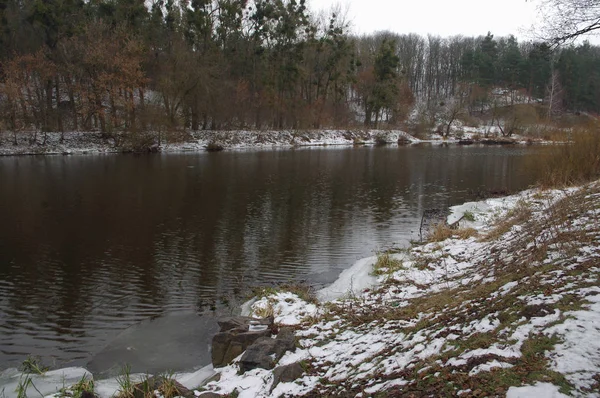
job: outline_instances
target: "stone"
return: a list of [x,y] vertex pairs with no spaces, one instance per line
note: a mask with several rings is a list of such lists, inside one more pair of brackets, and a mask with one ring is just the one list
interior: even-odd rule
[[278,359],[279,359],[288,351],[294,352],[296,348],[296,338],[294,329],[290,327],[282,327],[277,335],[276,340],[277,343],[276,352]]
[[292,382],[296,380],[304,374],[304,370],[299,362],[286,365],[277,367],[273,371],[274,380],[271,389],[271,391],[280,383]]
[[214,375],[203,381],[202,385],[204,385],[208,384],[212,382],[216,382],[220,381],[221,377],[221,373],[215,373]]
[[240,369],[240,375],[250,370],[258,368],[267,369],[267,370],[272,369],[275,365],[275,361],[279,359],[276,353],[278,344],[276,340],[268,337],[258,340],[247,349],[242,356],[239,363]]
[[256,341],[261,338],[270,337],[273,323],[273,318],[257,319],[246,317],[226,317],[218,320],[221,331],[213,336],[211,352],[212,363],[215,368],[229,365],[233,360],[244,352],[250,346]]
[[275,318],[271,317],[260,319],[242,316],[228,316],[226,317],[222,317],[217,320],[221,332],[228,331],[234,329],[242,329],[249,330],[250,326],[261,325],[271,328],[273,324]]
[[279,332],[276,339],[268,338],[263,338],[259,339],[247,349],[240,360],[240,373],[245,373],[246,371],[258,368],[268,369],[272,369],[275,365],[287,351],[294,351],[296,347],[296,339],[294,329],[289,327],[282,327]]

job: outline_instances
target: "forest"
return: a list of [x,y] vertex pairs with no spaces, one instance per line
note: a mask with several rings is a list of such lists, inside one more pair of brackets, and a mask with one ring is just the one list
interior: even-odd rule
[[363,127],[372,128],[403,128],[414,113],[438,112],[443,108],[450,118],[463,111],[473,114],[487,110],[501,92],[508,100],[542,104],[548,117],[564,111],[600,113],[600,48],[586,42],[559,47],[543,42],[519,41],[514,37],[496,37],[490,31],[479,37],[451,37],[404,35],[387,32],[356,36],[340,11],[316,14],[301,0],[155,0],[150,4],[141,0],[0,0],[0,131],[23,132],[98,131],[107,136],[144,131],[225,130],[242,129],[309,129]]

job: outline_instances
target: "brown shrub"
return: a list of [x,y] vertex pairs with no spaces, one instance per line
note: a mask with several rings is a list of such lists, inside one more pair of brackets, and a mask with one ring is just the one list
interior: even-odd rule
[[544,162],[544,170],[539,182],[542,187],[560,187],[583,183],[600,178],[600,131],[596,128],[592,129],[577,130],[572,133],[572,139],[569,144],[558,146],[551,151]]

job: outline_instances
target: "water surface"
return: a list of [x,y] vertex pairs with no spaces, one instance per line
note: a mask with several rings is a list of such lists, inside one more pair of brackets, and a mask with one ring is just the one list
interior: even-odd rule
[[[158,344],[157,334],[171,341],[187,340],[169,350],[179,357],[182,368],[206,360],[207,337],[213,330],[202,316],[236,307],[249,286],[292,280],[305,280],[317,284],[329,283],[356,260],[392,246],[401,246],[418,237],[419,220],[424,209],[458,204],[489,190],[521,190],[533,183],[535,176],[529,165],[541,148],[437,147],[364,147],[134,156],[130,155],[18,157],[0,158],[0,369],[19,364],[28,354],[39,355],[57,368],[104,358],[99,370],[107,366],[111,358],[126,360],[130,341]],[[155,357],[145,370],[176,367],[177,359]],[[200,335],[195,342],[181,336],[188,331]],[[192,317],[190,322],[181,321],[182,316]],[[149,360],[140,358],[141,368]]]

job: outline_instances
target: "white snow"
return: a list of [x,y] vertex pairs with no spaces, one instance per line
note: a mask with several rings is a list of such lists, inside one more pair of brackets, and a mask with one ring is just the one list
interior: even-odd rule
[[548,383],[539,382],[534,385],[530,386],[510,387],[507,393],[506,397],[509,398],[567,398],[568,396],[559,392],[559,387]]
[[281,292],[265,297],[258,300],[252,304],[250,314],[255,316],[271,308],[276,323],[283,325],[297,325],[306,317],[315,315],[317,311],[316,305],[308,303],[303,300],[295,294],[288,292]]
[[322,289],[317,292],[317,298],[323,302],[332,301],[344,297],[359,295],[363,291],[376,285],[378,279],[372,275],[372,267],[377,261],[377,257],[373,256],[359,260],[353,264],[353,266],[343,271],[335,282],[331,285]]

